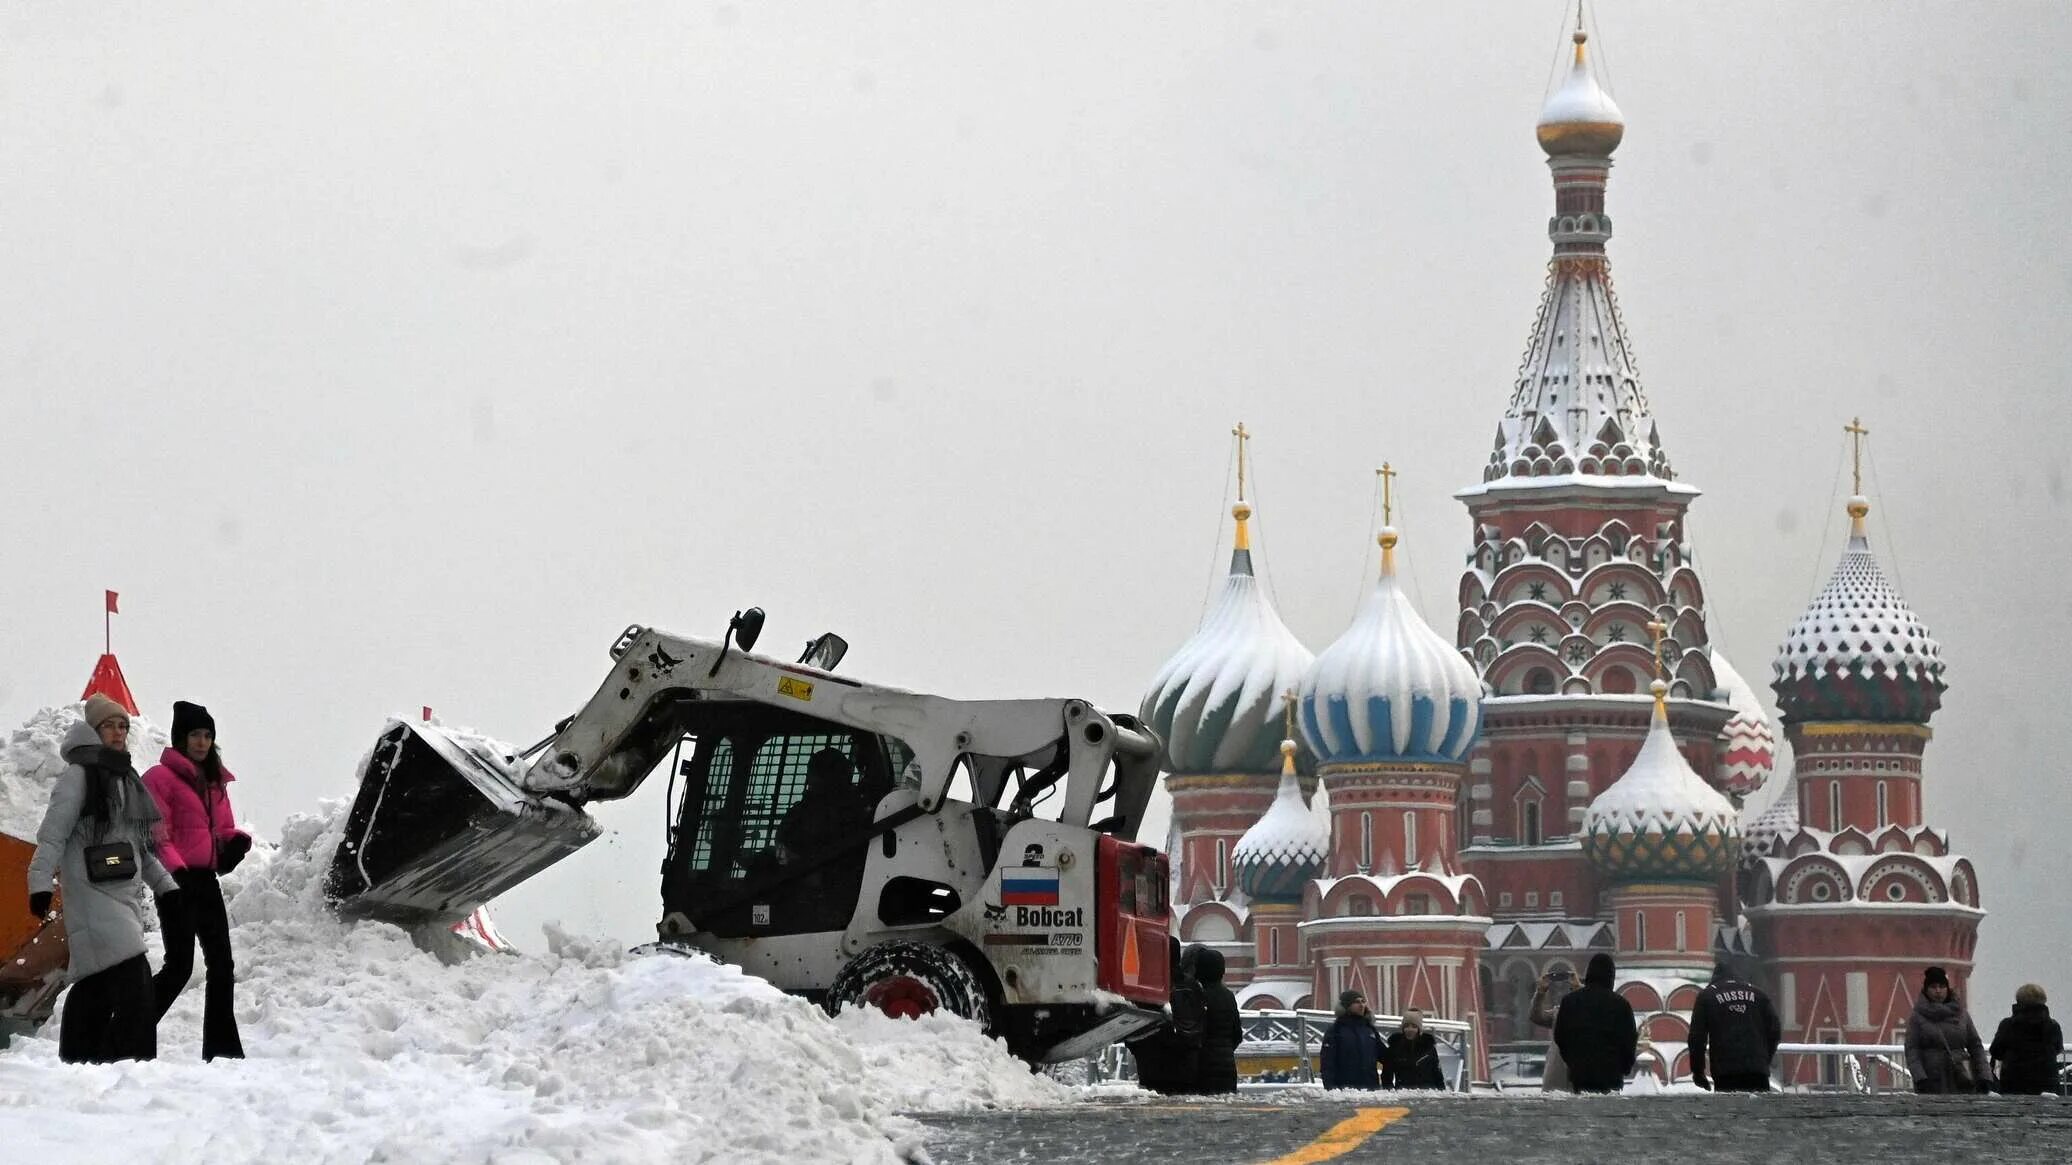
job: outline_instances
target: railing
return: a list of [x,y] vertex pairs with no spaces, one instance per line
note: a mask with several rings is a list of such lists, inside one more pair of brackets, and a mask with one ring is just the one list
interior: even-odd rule
[[1788,1090],[1829,1091],[1853,1094],[1876,1094],[1881,1091],[1880,1068],[1888,1078],[1890,1089],[1910,1089],[1912,1077],[1906,1065],[1904,1045],[1894,1044],[1805,1043],[1784,1043],[1779,1046],[1778,1054],[1781,1061],[1788,1057],[1812,1057],[1817,1066],[1817,1081],[1803,1082],[1787,1077],[1783,1083]]
[[[1317,1075],[1317,1058],[1324,1034],[1336,1017],[1331,1012],[1311,1010],[1259,1010],[1239,1012],[1242,1042],[1236,1052],[1240,1082],[1253,1087],[1314,1087],[1322,1084]],[[1453,1091],[1468,1091],[1475,1056],[1474,1025],[1467,1021],[1426,1017],[1422,1022],[1438,1043],[1442,1073]],[[1100,1083],[1134,1079],[1134,1063],[1120,1043],[1083,1062],[1085,1082]],[[1384,1035],[1402,1024],[1400,1016],[1374,1016]],[[1069,1073],[1077,1079],[1078,1068]]]

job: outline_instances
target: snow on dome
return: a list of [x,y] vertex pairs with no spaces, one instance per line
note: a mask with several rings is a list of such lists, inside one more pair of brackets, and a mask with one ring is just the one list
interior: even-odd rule
[[1776,748],[1774,732],[1754,690],[1716,647],[1710,653],[1718,687],[1725,692],[1736,714],[1723,726],[1721,733],[1722,746],[1720,768],[1721,786],[1731,796],[1744,799],[1763,787],[1774,769]]
[[1615,878],[1710,879],[1726,871],[1737,855],[1740,836],[1736,812],[1730,801],[1704,781],[1684,757],[1669,730],[1659,695],[1667,686],[1657,680],[1658,701],[1647,738],[1631,766],[1587,808],[1583,823],[1585,849],[1590,859]]
[[1575,52],[1571,72],[1544,104],[1535,132],[1540,145],[1551,156],[1579,155],[1610,156],[1623,139],[1624,120],[1620,110],[1591,74],[1585,59],[1586,34],[1579,30],[1574,34]]
[[1775,856],[1786,839],[1798,833],[1800,828],[1798,784],[1794,773],[1787,773],[1769,804],[1744,830],[1742,857],[1744,861]]
[[[1383,575],[1359,606],[1349,628],[1318,656],[1303,684],[1299,707],[1303,733],[1321,763],[1429,762],[1457,763],[1473,745],[1478,730],[1483,686],[1472,665],[1422,620],[1395,577],[1389,550],[1385,549]],[[1393,530],[1384,532],[1385,546],[1393,547]]]
[[1853,535],[1828,582],[1787,633],[1774,665],[1773,690],[1785,722],[1856,720],[1925,724],[1937,709],[1946,686],[1939,645],[1883,573],[1863,531],[1868,502],[1859,496],[1849,499]]
[[1295,902],[1301,898],[1303,886],[1324,869],[1330,842],[1329,825],[1305,805],[1293,761],[1296,742],[1289,740],[1282,743],[1284,762],[1276,797],[1265,813],[1246,831],[1230,854],[1240,888],[1254,901]]
[[[0,832],[32,843],[42,820],[57,778],[69,766],[59,753],[64,735],[83,718],[83,702],[45,708],[35,713],[0,746]],[[140,773],[156,764],[169,742],[166,732],[141,715],[131,719],[130,749],[134,766]]]
[[1163,665],[1141,705],[1140,716],[1165,741],[1167,771],[1177,773],[1265,773],[1273,771],[1276,746],[1280,738],[1280,695],[1298,685],[1313,657],[1282,622],[1253,573],[1249,549],[1234,550],[1231,568],[1219,596],[1196,633]]

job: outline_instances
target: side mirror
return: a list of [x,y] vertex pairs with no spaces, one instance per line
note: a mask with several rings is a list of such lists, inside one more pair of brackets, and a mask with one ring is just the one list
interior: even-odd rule
[[829,631],[810,641],[797,662],[825,671],[833,671],[845,655],[848,648],[846,639]]
[[752,607],[743,612],[737,612],[730,622],[729,628],[733,632],[736,645],[743,651],[751,651],[759,637],[765,621],[765,612],[759,607]]

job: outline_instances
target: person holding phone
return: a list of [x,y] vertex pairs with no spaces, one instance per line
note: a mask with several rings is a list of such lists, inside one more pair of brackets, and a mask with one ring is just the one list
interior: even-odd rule
[[[1537,979],[1528,1017],[1533,1025],[1551,1032],[1560,995],[1552,994],[1557,987],[1564,996],[1573,986],[1573,973],[1564,967],[1546,971]],[[1549,1038],[1543,1070],[1542,1090],[1546,1092],[1573,1092],[1559,1046]]]

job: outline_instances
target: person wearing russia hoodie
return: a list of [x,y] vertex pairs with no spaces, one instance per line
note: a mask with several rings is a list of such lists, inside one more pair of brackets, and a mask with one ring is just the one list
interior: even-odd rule
[[2018,987],[2012,1015],[2001,1021],[1989,1048],[1989,1058],[1997,1064],[1999,1092],[2010,1095],[2035,1095],[2060,1092],[2058,1056],[2064,1051],[2061,1027],[2050,1015],[2044,988],[2034,983]]
[[191,979],[195,946],[199,944],[206,964],[202,1055],[205,1060],[244,1057],[234,1011],[234,965],[227,912],[218,876],[233,870],[250,849],[251,836],[237,829],[227,787],[233,776],[223,763],[215,742],[215,722],[205,707],[180,700],[174,704],[171,743],[143,779],[164,818],[158,833],[160,857],[183,892],[159,910],[165,941],[164,962],[154,982],[156,1014],[161,1019]]
[[1991,1083],[1986,1049],[1971,1018],[1958,1000],[1942,966],[1930,966],[1924,971],[1922,992],[1908,1021],[1904,1045],[1907,1064],[1916,1093],[1963,1093],[1988,1091]]
[[1692,1011],[1688,1036],[1688,1051],[1692,1081],[1702,1088],[1728,1092],[1769,1092],[1771,1065],[1782,1037],[1781,1020],[1766,993],[1735,976],[1724,961],[1715,965],[1710,983],[1701,990]]
[[60,889],[69,950],[68,983],[59,1035],[59,1058],[71,1064],[155,1059],[157,1013],[137,893],[140,880],[158,895],[162,907],[177,908],[178,886],[154,852],[153,835],[161,815],[132,765],[128,751],[129,716],[122,705],[97,692],[84,702],[84,719],[66,732],[59,753],[69,766],[57,777],[28,869],[29,909],[40,920],[50,913],[54,889]]
[[1327,1090],[1354,1089],[1372,1091],[1380,1088],[1380,1066],[1383,1060],[1384,1042],[1362,992],[1350,989],[1340,992],[1337,1014],[1321,1040],[1319,1056],[1323,1088]]

